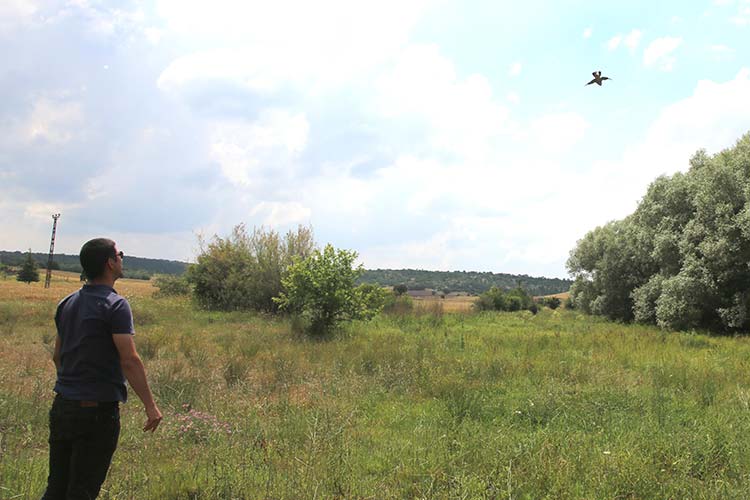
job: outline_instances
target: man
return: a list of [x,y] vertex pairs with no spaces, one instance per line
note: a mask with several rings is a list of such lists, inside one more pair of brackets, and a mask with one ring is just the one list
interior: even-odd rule
[[49,440],[50,448],[48,486],[42,500],[67,499],[95,499],[107,474],[120,432],[119,403],[127,400],[125,378],[144,404],[147,418],[143,431],[154,431],[162,419],[162,415],[153,398],[142,362],[135,349],[133,319],[129,303],[113,289],[115,281],[123,276],[123,254],[112,240],[99,238],[84,243],[80,253],[80,261],[88,280],[84,286],[61,301],[55,316],[57,331],[53,360],[57,369],[56,394],[49,416],[50,435]]

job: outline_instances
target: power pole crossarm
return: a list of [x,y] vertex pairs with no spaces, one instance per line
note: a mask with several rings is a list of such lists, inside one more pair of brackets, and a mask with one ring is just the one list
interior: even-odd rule
[[56,229],[57,221],[61,214],[52,214],[53,222],[53,226],[50,246],[45,283],[44,288],[50,288],[52,266],[53,260]]

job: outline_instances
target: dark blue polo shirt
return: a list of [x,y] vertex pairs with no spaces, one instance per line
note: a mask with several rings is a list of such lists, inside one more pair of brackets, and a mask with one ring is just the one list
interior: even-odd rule
[[54,390],[64,398],[74,400],[107,401],[127,401],[127,394],[125,380],[120,363],[119,354],[112,338],[113,334],[135,334],[131,309],[126,299],[116,293],[114,289],[105,285],[92,285],[86,284],[78,291],[69,295],[59,303],[55,317],[55,321],[61,342],[61,367],[57,373],[57,380]]

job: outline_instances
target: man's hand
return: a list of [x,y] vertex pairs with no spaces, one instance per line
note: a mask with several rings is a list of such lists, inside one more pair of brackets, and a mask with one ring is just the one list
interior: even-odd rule
[[155,402],[146,378],[145,369],[141,360],[135,349],[135,345],[132,334],[112,334],[113,341],[119,353],[121,366],[124,374],[130,385],[142,401],[146,410],[147,417],[147,421],[143,429],[144,431],[155,431],[163,417]]
[[147,417],[147,421],[143,429],[144,432],[149,431],[154,432],[163,418],[162,414],[158,408],[159,407],[154,406],[154,407],[146,409]]

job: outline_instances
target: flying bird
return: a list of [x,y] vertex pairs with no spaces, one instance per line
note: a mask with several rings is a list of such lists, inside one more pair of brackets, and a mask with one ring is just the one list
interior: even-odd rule
[[611,78],[604,76],[603,78],[601,75],[601,71],[596,71],[591,74],[595,77],[591,81],[586,84],[586,85],[590,85],[594,83],[595,83],[600,86],[601,86],[603,81],[606,80],[610,80]]

